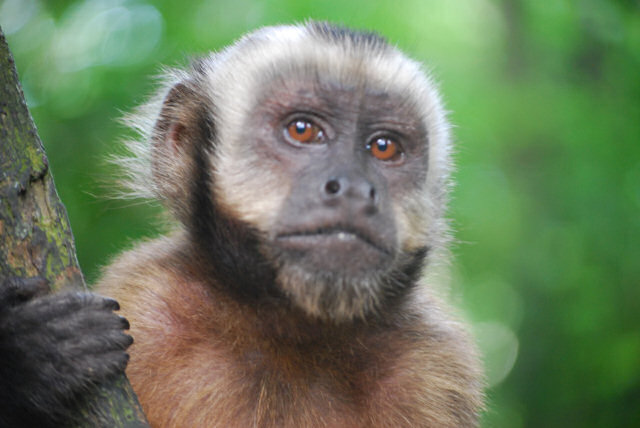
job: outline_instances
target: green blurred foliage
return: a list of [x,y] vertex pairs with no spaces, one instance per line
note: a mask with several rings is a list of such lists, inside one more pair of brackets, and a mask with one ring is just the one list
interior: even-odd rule
[[117,150],[117,141],[128,133],[116,120],[151,94],[161,65],[184,65],[190,56],[221,48],[245,32],[259,26],[310,19],[326,19],[355,27],[377,30],[414,57],[424,62],[440,82],[456,130],[458,173],[451,213],[458,241],[452,275],[453,292],[474,325],[487,365],[489,406],[483,427],[640,427],[640,1],[562,0],[545,2],[534,0],[414,0],[400,1],[198,0],[0,0],[0,21],[14,53],[27,98],[48,153],[59,192],[68,209],[76,238],[79,260],[90,282],[96,279],[101,265],[138,238],[158,234],[157,207],[105,198],[117,172],[104,159]]

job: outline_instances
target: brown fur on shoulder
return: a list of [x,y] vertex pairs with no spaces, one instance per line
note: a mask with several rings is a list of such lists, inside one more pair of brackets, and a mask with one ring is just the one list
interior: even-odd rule
[[419,310],[379,324],[356,324],[347,328],[310,322],[304,316],[292,317],[285,311],[268,304],[260,308],[244,305],[213,289],[194,272],[189,272],[188,259],[177,239],[163,239],[143,244],[122,256],[107,270],[99,290],[118,299],[123,314],[129,319],[134,341],[127,373],[153,427],[413,427],[450,427],[475,426],[482,399],[479,368],[468,335],[458,323],[445,317],[441,303],[431,295]]

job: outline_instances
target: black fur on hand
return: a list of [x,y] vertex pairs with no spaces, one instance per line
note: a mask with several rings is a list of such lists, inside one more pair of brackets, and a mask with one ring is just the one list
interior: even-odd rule
[[128,320],[113,313],[120,308],[115,300],[90,293],[73,292],[46,294],[48,288],[45,280],[38,278],[5,280],[0,289],[0,377],[2,384],[0,391],[0,427],[51,427],[69,424],[74,419],[76,402],[80,395],[90,389],[92,385],[118,373],[123,373],[128,361],[126,350],[134,339],[122,331],[129,328]]

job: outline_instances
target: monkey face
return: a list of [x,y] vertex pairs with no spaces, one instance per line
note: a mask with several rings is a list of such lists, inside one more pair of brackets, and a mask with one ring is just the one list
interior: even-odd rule
[[[426,130],[411,104],[405,102],[397,95],[362,85],[357,86],[333,80],[305,79],[299,75],[282,77],[263,85],[266,89],[257,100],[241,129],[236,141],[243,147],[243,162],[251,161],[253,166],[242,168],[246,181],[241,186],[246,189],[249,181],[255,186],[235,207],[247,221],[257,226],[263,233],[261,250],[276,267],[278,285],[300,306],[311,315],[340,319],[362,316],[376,306],[384,293],[393,288],[390,278],[399,274],[395,271],[406,262],[402,238],[398,233],[402,219],[397,218],[395,206],[423,191],[427,170],[428,146]],[[263,196],[276,193],[271,204],[252,210],[250,200],[264,202]]]
[[[445,247],[447,225],[443,218],[449,173],[449,149],[448,128],[437,93],[418,65],[378,38],[325,32],[320,27],[284,27],[256,32],[230,48],[195,65],[191,75],[175,74],[176,81],[164,100],[154,131],[155,190],[167,201],[206,254],[210,254],[210,264],[219,265],[215,276],[252,293],[268,282],[309,315],[337,321],[362,318],[414,286],[427,251]],[[255,274],[262,266],[269,274]]]

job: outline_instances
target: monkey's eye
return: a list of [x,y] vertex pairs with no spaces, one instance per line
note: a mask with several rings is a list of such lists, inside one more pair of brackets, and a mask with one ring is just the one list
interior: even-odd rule
[[286,129],[286,134],[295,141],[302,143],[318,143],[324,141],[324,133],[322,129],[314,123],[307,120],[299,119],[291,122]]
[[386,137],[379,137],[376,138],[366,146],[367,148],[376,159],[383,161],[400,161],[403,155],[403,152],[399,144],[390,138]]

